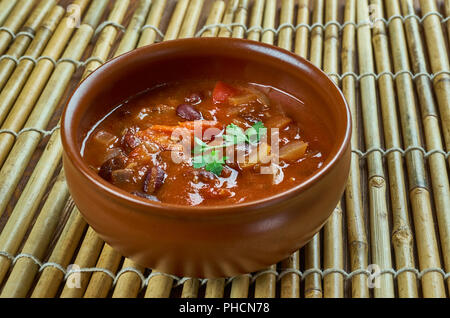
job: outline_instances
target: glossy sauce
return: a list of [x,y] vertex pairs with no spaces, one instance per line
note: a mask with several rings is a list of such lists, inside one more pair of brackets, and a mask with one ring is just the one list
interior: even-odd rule
[[[91,168],[102,177],[116,186],[137,196],[151,200],[183,205],[220,205],[252,201],[276,194],[298,185],[321,167],[326,158],[329,138],[319,119],[314,116],[303,102],[274,88],[250,83],[230,82],[225,83],[209,80],[174,83],[153,88],[139,94],[127,100],[97,122],[85,137],[82,149],[82,155]],[[206,143],[210,143],[225,133],[228,125],[233,124],[245,131],[258,123],[262,123],[267,129],[267,148],[271,146],[271,128],[279,128],[279,140],[280,158],[276,164],[258,161],[254,164],[241,163],[228,158],[223,166],[223,171],[218,175],[204,168],[194,168],[191,159],[177,164],[172,161],[172,150],[177,150],[179,145],[169,133],[171,128],[183,126],[191,127],[194,122],[206,123],[206,127],[214,127],[222,132],[212,136],[203,136],[202,140]],[[288,105],[299,108],[302,114],[296,121],[287,114]],[[248,144],[238,144],[236,148],[243,147],[243,151],[250,151]],[[261,167],[270,168],[271,174],[261,174]],[[298,151],[303,146],[303,153]]]

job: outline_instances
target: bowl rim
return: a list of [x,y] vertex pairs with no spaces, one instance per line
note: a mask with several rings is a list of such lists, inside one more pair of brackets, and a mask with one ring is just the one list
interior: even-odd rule
[[[63,110],[61,120],[61,136],[64,152],[73,165],[87,180],[95,185],[104,194],[112,196],[119,200],[123,200],[136,207],[135,211],[139,211],[145,208],[161,210],[163,216],[175,215],[193,217],[200,215],[220,215],[229,214],[233,211],[248,212],[256,210],[264,206],[273,205],[278,202],[289,199],[311,187],[331,171],[333,167],[344,155],[350,145],[352,127],[351,112],[343,93],[334,81],[323,71],[307,60],[292,52],[276,46],[260,42],[245,39],[229,38],[191,38],[170,40],[142,47],[118,56],[104,63],[77,85],[67,102]],[[145,50],[156,50],[163,46],[172,46],[181,45],[191,41],[204,41],[219,42],[231,45],[242,43],[248,50],[248,45],[259,47],[265,51],[277,51],[279,58],[287,55],[291,58],[301,62],[310,71],[315,73],[330,84],[330,88],[340,97],[345,109],[346,125],[345,135],[333,157],[328,162],[299,184],[282,192],[264,198],[233,204],[196,206],[184,205],[148,200],[134,195],[104,180],[92,171],[84,161],[79,150],[76,145],[75,138],[67,127],[71,127],[66,122],[69,108],[74,112],[76,108],[70,108],[75,97],[79,94],[85,94],[80,91],[81,86],[98,72],[125,59],[129,59]]]

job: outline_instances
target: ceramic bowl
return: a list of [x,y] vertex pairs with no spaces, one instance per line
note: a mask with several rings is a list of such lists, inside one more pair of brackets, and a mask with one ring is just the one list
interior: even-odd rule
[[[340,90],[323,72],[307,61],[292,53],[272,46],[248,40],[215,38],[196,38],[163,42],[138,49],[109,61],[94,72],[80,84],[66,105],[62,119],[63,162],[68,186],[74,201],[89,225],[109,244],[119,252],[144,266],[180,276],[197,277],[224,277],[261,270],[285,258],[308,242],[321,228],[335,208],[343,193],[349,171],[351,123],[350,111]],[[322,120],[325,127],[332,132],[329,153],[322,167],[302,183],[285,192],[259,200],[233,205],[207,206],[184,206],[148,201],[132,195],[108,183],[91,170],[80,155],[81,143],[92,125],[113,108],[130,97],[154,85],[189,78],[195,79],[206,78],[234,79],[274,86],[302,100]],[[295,108],[289,114],[295,118]]]

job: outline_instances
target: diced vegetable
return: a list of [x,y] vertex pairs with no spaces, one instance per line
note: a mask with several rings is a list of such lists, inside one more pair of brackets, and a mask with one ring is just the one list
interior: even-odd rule
[[279,151],[279,157],[281,160],[292,161],[296,161],[304,156],[308,146],[308,143],[307,143],[300,141],[293,141],[281,147]]
[[248,104],[257,100],[257,96],[255,94],[247,93],[247,94],[235,96],[228,98],[229,103],[234,106],[238,106],[246,104]]
[[239,163],[240,168],[242,169],[246,169],[251,168],[257,164],[264,164],[269,162],[271,158],[270,149],[272,148],[266,143],[261,143],[256,147],[252,147],[248,156],[245,157],[245,162],[241,163]]
[[252,87],[247,87],[246,90],[247,91],[251,93],[256,97],[257,101],[267,108],[269,108],[271,104],[269,98],[263,93],[257,89]]
[[100,130],[95,134],[94,139],[95,141],[102,145],[106,147],[114,143],[117,139],[118,138],[114,135],[108,132],[103,130]]
[[265,126],[269,128],[274,128],[283,129],[287,127],[292,121],[292,119],[288,117],[281,115],[277,115],[269,118],[265,121]]
[[103,159],[103,163],[104,162],[110,159],[121,155],[124,156],[123,150],[120,148],[115,147],[113,148],[108,148],[105,153],[105,155]]
[[212,94],[212,97],[214,104],[222,103],[226,102],[229,98],[235,96],[237,92],[234,88],[228,85],[223,82],[219,81],[220,82],[217,82]]
[[132,182],[133,177],[134,173],[134,170],[126,168],[127,169],[120,169],[112,171],[111,176],[112,182],[115,183],[127,183]]

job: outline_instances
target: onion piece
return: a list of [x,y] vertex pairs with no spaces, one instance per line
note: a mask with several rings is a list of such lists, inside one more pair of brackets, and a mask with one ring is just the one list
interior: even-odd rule
[[269,118],[265,121],[264,125],[268,128],[274,128],[283,129],[287,127],[292,121],[292,119],[288,117],[281,115],[276,115],[274,116]]
[[295,161],[303,157],[307,149],[308,145],[309,144],[301,141],[293,141],[281,147],[279,151],[279,158],[282,160],[291,161]]
[[262,143],[257,147],[253,147],[248,156],[245,157],[245,162],[241,163],[239,163],[240,168],[242,169],[246,169],[251,168],[257,164],[263,164],[268,163],[271,159],[272,155],[270,154],[271,146],[266,143]]

